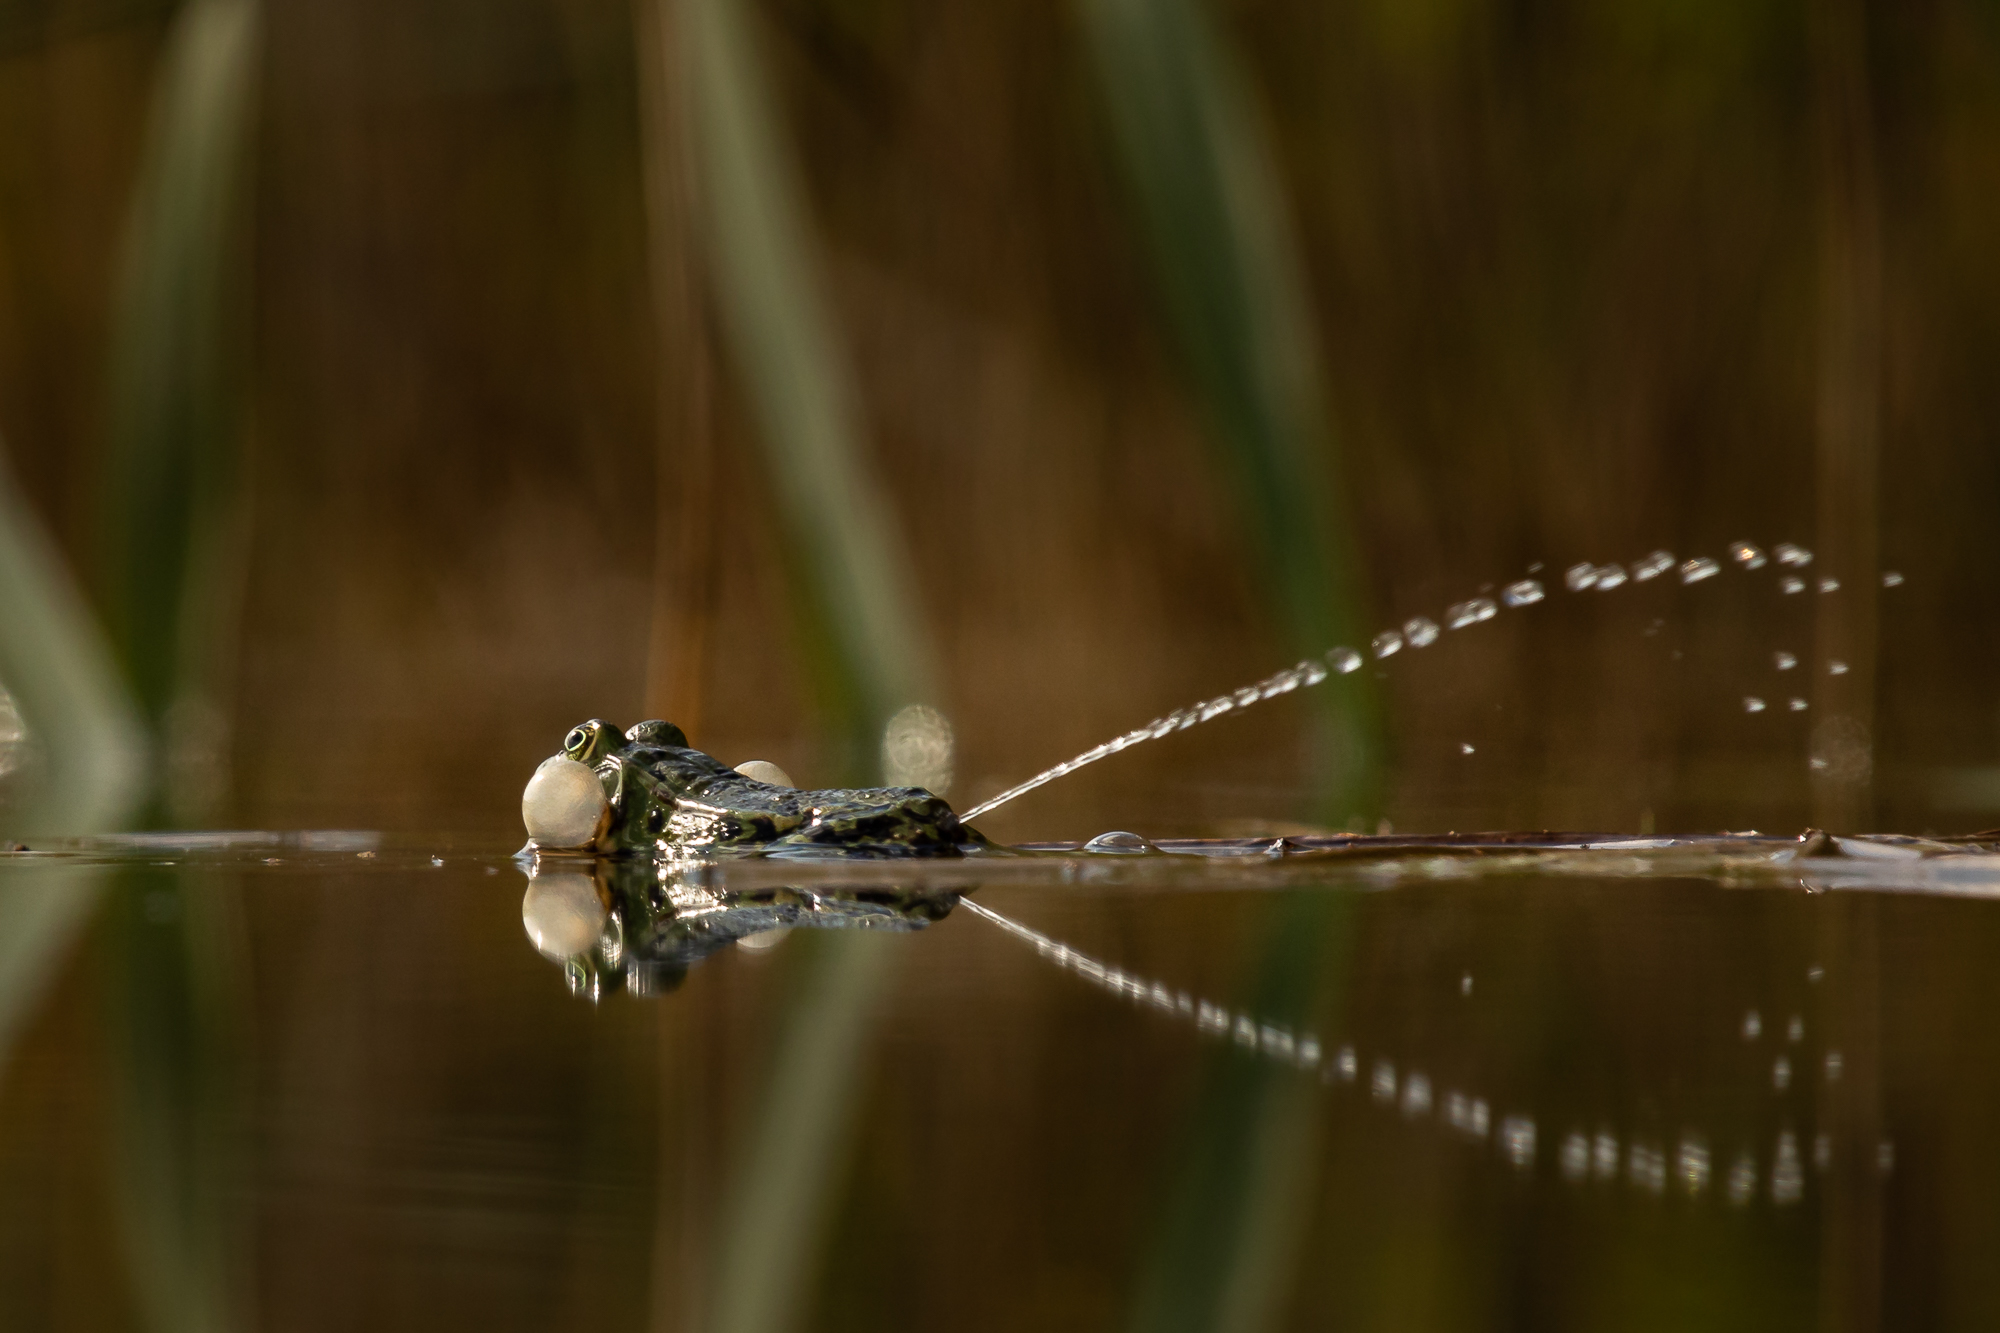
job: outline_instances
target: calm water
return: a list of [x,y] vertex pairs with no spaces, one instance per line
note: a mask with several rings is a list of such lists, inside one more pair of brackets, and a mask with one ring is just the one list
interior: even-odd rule
[[[415,848],[342,835],[204,847],[137,845],[0,859],[8,986],[24,991],[0,1093],[0,1321],[14,1328],[1478,1328],[1989,1328],[1999,1316],[2000,869],[1983,855],[1774,861],[1786,842],[1505,853],[1459,849],[1064,856],[920,869],[764,863],[594,887],[571,906],[611,900],[621,913],[587,965],[544,958],[523,928],[527,873],[501,849]],[[803,929],[727,942],[750,926],[850,913],[919,929]],[[32,941],[49,940],[46,984],[34,986]]]

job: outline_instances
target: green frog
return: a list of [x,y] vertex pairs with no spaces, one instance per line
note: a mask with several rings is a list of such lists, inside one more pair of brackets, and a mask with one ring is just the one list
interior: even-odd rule
[[681,729],[668,721],[646,721],[623,732],[608,722],[594,719],[570,730],[560,754],[542,765],[523,797],[523,815],[535,847],[668,857],[738,851],[785,855],[831,850],[885,856],[953,856],[988,845],[982,835],[962,823],[946,801],[919,787],[799,790],[754,780],[691,746]]

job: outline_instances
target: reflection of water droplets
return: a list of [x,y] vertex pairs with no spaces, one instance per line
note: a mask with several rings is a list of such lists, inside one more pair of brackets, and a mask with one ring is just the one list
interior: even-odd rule
[[1795,1135],[1787,1129],[1779,1134],[1771,1175],[1771,1197],[1774,1204],[1785,1205],[1797,1203],[1803,1194],[1803,1174]]
[[1788,710],[1794,712],[1802,712],[1807,710],[1809,705],[1806,699],[1799,697],[1793,697],[1788,700]]
[[1371,1075],[1371,1093],[1377,1101],[1389,1102],[1395,1099],[1397,1084],[1397,1077],[1394,1065],[1385,1060],[1380,1060],[1374,1065]]
[[1363,663],[1362,655],[1350,648],[1340,647],[1330,651],[1327,655],[1327,661],[1339,674],[1351,674],[1360,668]]
[[1837,1049],[1825,1053],[1823,1064],[1825,1079],[1830,1082],[1837,1082],[1840,1078],[1843,1071],[1844,1062],[1842,1054]]
[[1337,1055],[1334,1064],[1334,1068],[1343,1082],[1354,1082],[1358,1072],[1358,1057],[1352,1046],[1344,1046]]
[[1519,1169],[1526,1169],[1532,1166],[1535,1157],[1536,1141],[1536,1126],[1534,1120],[1521,1116],[1511,1116],[1502,1121],[1500,1137],[1502,1149],[1510,1162]]
[[1088,853],[1122,855],[1142,854],[1154,850],[1151,844],[1142,836],[1128,831],[1110,831],[1095,836],[1083,845],[1081,850]]
[[1600,1180],[1611,1180],[1617,1173],[1619,1157],[1619,1145],[1616,1137],[1607,1131],[1600,1131],[1595,1137],[1592,1148],[1592,1160],[1593,1174]]
[[1712,577],[1720,572],[1720,566],[1717,561],[1709,557],[1698,557],[1685,561],[1680,568],[1680,574],[1683,584],[1691,584]]
[[1425,617],[1416,617],[1406,622],[1403,628],[1405,639],[1411,648],[1424,648],[1435,642],[1440,634],[1439,625]]
[[1447,612],[1446,626],[1451,629],[1458,629],[1492,619],[1497,613],[1497,606],[1491,598],[1480,597],[1453,605]]
[[1710,1176],[1710,1158],[1706,1143],[1698,1136],[1689,1135],[1680,1142],[1676,1160],[1676,1174],[1683,1189],[1691,1196],[1700,1194],[1706,1187]]
[[1405,1078],[1402,1102],[1404,1116],[1415,1117],[1428,1114],[1432,1104],[1431,1086],[1428,1077],[1421,1072],[1412,1072]]
[[1829,675],[1836,676],[1847,674],[1850,669],[1846,661],[1834,660],[1829,663],[1828,670]]
[[1729,551],[1731,558],[1741,567],[1746,570],[1754,570],[1764,567],[1767,562],[1764,552],[1754,544],[1746,541],[1739,541],[1731,544]]
[[1460,753],[1463,755],[1470,755],[1475,753],[1475,748],[1472,744],[1465,742],[1461,742],[1459,746]]
[[1772,1071],[1772,1083],[1774,1090],[1782,1092],[1789,1087],[1791,1079],[1791,1066],[1787,1057],[1779,1056],[1774,1063]]
[[1776,670],[1781,671],[1791,670],[1796,667],[1798,660],[1795,654],[1782,650],[1774,653],[1774,665]]
[[1571,1132],[1564,1140],[1559,1153],[1560,1170],[1565,1179],[1575,1182],[1583,1180],[1588,1171],[1590,1163],[1590,1149],[1588,1140],[1581,1132]]
[[1818,591],[1824,594],[1838,591],[1840,587],[1839,579],[1829,576],[1818,579]]
[[1742,1038],[1746,1041],[1752,1041],[1758,1038],[1762,1030],[1761,1017],[1755,1009],[1746,1012],[1741,1028]]
[[1881,576],[1882,587],[1889,588],[1900,586],[1905,582],[1904,577],[1900,572],[1888,571]]
[[1595,588],[1600,591],[1608,591],[1624,585],[1627,581],[1627,574],[1621,566],[1614,564],[1609,564],[1598,568],[1594,581]]
[[1401,634],[1394,630],[1386,630],[1375,636],[1371,643],[1371,648],[1377,659],[1384,659],[1400,651],[1403,646],[1403,640]]
[[1738,1157],[1730,1171],[1727,1184],[1727,1196],[1731,1204],[1740,1207],[1748,1204],[1755,1195],[1757,1183],[1757,1167],[1754,1159],[1746,1152]]
[[1813,555],[1809,550],[1787,541],[1775,547],[1773,551],[1774,556],[1780,564],[1796,568],[1802,568],[1812,563]]
[[1627,1165],[1628,1177],[1633,1184],[1657,1195],[1664,1191],[1666,1179],[1666,1165],[1663,1152],[1650,1146],[1634,1143],[1630,1148]]
[[1746,696],[1743,702],[1746,713],[1759,713],[1766,710],[1766,704],[1764,700],[1755,696]]
[[1795,576],[1789,576],[1782,577],[1779,583],[1780,592],[1788,595],[1803,592],[1806,586],[1804,580]]
[[1668,552],[1661,550],[1653,553],[1631,567],[1631,577],[1636,581],[1649,581],[1674,567],[1674,557]]
[[1804,1032],[1804,1021],[1802,1017],[1795,1015],[1790,1020],[1787,1027],[1787,1037],[1788,1041],[1795,1044],[1803,1040]]
[[1529,605],[1543,601],[1546,593],[1543,586],[1539,581],[1532,579],[1524,579],[1507,585],[1502,591],[1502,599],[1506,606],[1515,608]]
[[1572,591],[1580,592],[1593,586],[1596,581],[1598,571],[1596,566],[1589,562],[1581,562],[1567,569],[1564,577],[1565,585]]

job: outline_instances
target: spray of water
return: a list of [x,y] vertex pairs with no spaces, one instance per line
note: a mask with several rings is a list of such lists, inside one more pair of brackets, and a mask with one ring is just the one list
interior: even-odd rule
[[[1365,663],[1361,651],[1338,645],[1317,658],[1306,659],[1259,682],[1167,714],[1052,767],[968,810],[962,817],[968,822],[1055,780],[1122,751],[1304,687],[1316,686],[1335,674],[1352,674]],[[1444,632],[1465,629],[1495,619],[1501,610],[1525,608],[1546,601],[1547,591],[1540,580],[1528,578],[1507,584],[1496,598],[1481,596],[1451,605],[1440,622],[1420,615],[1374,636],[1367,651],[1380,662],[1408,648],[1418,650],[1437,642]],[[1679,561],[1667,551],[1656,551],[1629,565],[1578,563],[1565,570],[1562,584],[1572,593],[1610,591],[1630,583],[1647,583],[1675,571],[1684,586],[1706,581],[1722,573],[1723,563],[1706,555]],[[1810,584],[1799,573],[1814,561],[1811,551],[1789,542],[1776,545],[1769,554],[1752,542],[1738,541],[1728,547],[1729,563],[1746,572],[1762,569],[1774,562],[1782,571],[1777,584],[1780,594],[1802,594],[1810,585],[1823,595],[1839,591],[1838,580],[1825,576]],[[1883,587],[1898,587],[1904,580],[1899,573],[1882,574]],[[1745,699],[1746,711],[1757,712],[1766,707],[1761,700]],[[1803,709],[1803,700],[1790,700],[1791,711]]]

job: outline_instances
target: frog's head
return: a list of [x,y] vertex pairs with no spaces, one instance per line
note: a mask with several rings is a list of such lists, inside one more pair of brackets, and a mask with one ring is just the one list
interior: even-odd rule
[[613,724],[596,718],[572,729],[565,737],[561,752],[542,763],[523,792],[522,813],[532,844],[541,850],[610,851],[627,844],[631,830],[645,825],[648,809],[671,810],[672,797],[655,790],[659,780],[629,759],[633,749],[688,746],[682,729],[666,721],[647,721],[623,733]]

